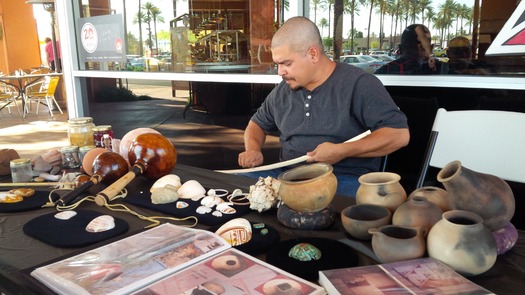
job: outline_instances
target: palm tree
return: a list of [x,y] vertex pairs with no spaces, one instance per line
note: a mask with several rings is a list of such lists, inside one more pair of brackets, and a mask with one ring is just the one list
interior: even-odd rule
[[164,19],[161,15],[161,12],[159,8],[154,6],[153,8],[152,6],[151,14],[153,21],[154,28],[155,42],[156,48],[158,52],[158,44],[157,31],[156,24],[157,22],[162,23],[164,23]]
[[317,18],[317,10],[319,6],[320,6],[323,1],[324,0],[312,0],[312,4],[314,8],[314,23],[317,23],[316,16]]
[[148,2],[144,4],[142,8],[146,11],[146,13],[143,18],[143,21],[147,23],[148,37],[148,45],[151,53],[152,51],[153,44],[152,37],[151,23],[152,21],[152,10],[155,6],[150,2]]
[[323,36],[324,27],[325,29],[328,25],[328,20],[326,18],[322,18],[319,23],[318,25],[321,29],[321,36]]
[[138,24],[139,30],[139,49],[138,53],[139,55],[143,55],[143,46],[142,27],[142,23],[144,20],[144,16],[141,10],[141,4],[140,6],[141,1],[139,0],[139,9],[135,17],[134,18],[132,23],[134,24]]
[[[371,24],[373,9],[374,8],[376,4],[375,0],[368,0],[364,3],[369,3],[370,7],[369,13],[368,28],[370,28]],[[370,47],[370,29],[368,29],[367,36],[367,52],[369,51]]]
[[350,49],[353,54],[354,50],[354,46],[355,28],[355,15],[359,15],[359,9],[358,5],[362,5],[364,2],[364,0],[345,0],[344,2],[344,6],[345,12],[351,15],[351,25],[350,32],[352,32],[350,35],[351,42],[350,43],[351,48]]

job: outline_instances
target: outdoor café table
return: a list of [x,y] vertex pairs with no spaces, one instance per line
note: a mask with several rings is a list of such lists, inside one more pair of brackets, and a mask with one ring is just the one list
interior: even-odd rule
[[10,75],[0,76],[0,80],[1,82],[12,86],[16,88],[18,92],[18,96],[15,99],[22,98],[22,103],[23,117],[25,118],[26,111],[25,107],[26,101],[26,89],[31,86],[34,85],[43,79],[48,76],[61,76],[63,73],[48,73],[44,74],[34,74],[14,75]]
[[[53,261],[84,252],[114,241],[114,238],[91,246],[79,248],[60,248],[51,246],[25,235],[22,229],[25,224],[36,217],[53,212],[57,212],[55,208],[44,208],[32,211],[13,213],[0,213],[0,291],[8,290],[7,294],[55,294],[28,275],[30,270]],[[525,231],[519,229],[519,238],[517,243],[509,252],[498,256],[496,263],[490,270],[480,275],[467,278],[497,294],[521,294],[525,288]],[[243,216],[251,222],[263,223],[276,229],[279,233],[281,241],[297,238],[323,238],[339,241],[350,246],[359,256],[359,265],[377,264],[377,260],[371,248],[371,243],[353,239],[345,231],[338,216],[333,225],[326,229],[320,230],[304,230],[287,228],[278,222],[275,211],[262,212],[252,211]],[[255,183],[254,179],[216,172],[210,170],[178,164],[172,172],[181,178],[182,182],[190,180],[197,180],[206,188],[222,188],[231,191],[238,188],[245,192]],[[128,232],[116,238],[121,239],[143,230],[150,223],[124,212],[115,212],[99,206],[92,202],[82,203],[78,209],[86,209],[101,212],[126,220],[130,226]],[[331,204],[339,214],[345,207],[355,204],[355,198],[336,196]],[[147,216],[160,215],[155,211],[128,205],[132,209]],[[136,189],[145,182],[145,178],[139,176],[127,186]],[[210,228],[200,224],[195,227],[205,229]],[[0,182],[6,182],[10,179],[0,178]],[[265,253],[256,258],[265,259]]]

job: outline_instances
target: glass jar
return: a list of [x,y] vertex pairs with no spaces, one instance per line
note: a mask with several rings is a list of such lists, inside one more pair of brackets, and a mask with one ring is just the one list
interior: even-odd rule
[[114,138],[114,134],[112,130],[112,126],[110,125],[98,125],[100,126],[95,126],[93,129],[94,145],[97,147],[104,147],[103,142],[103,138],[106,133],[112,140]]
[[79,151],[79,147],[77,146],[67,146],[69,147],[65,147],[61,148],[62,166],[65,168],[76,168],[80,167]]
[[10,162],[10,166],[12,181],[14,183],[24,182],[28,182],[32,180],[33,175],[32,174],[32,168],[30,159],[25,158],[21,158],[19,159],[11,160]]
[[68,128],[68,136],[69,142],[71,146],[85,146],[94,145],[93,128],[94,126],[92,117],[80,117],[78,118],[73,118],[68,120],[69,127]]
[[91,146],[83,146],[79,148],[79,155],[80,163],[84,162],[83,161],[84,156],[92,149],[96,147],[93,145]]

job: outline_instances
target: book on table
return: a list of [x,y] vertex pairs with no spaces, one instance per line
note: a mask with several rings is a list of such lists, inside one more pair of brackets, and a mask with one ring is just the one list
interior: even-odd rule
[[328,294],[362,295],[387,294],[467,294],[472,295],[493,294],[493,293],[470,281],[437,259],[431,258],[420,258],[412,260],[382,264],[349,268],[325,270],[319,272],[319,282],[326,290]]
[[[32,276],[58,294],[130,294],[134,292],[141,294],[195,294],[199,291],[208,290],[210,294],[219,294],[222,289],[228,292],[222,294],[265,294],[264,290],[300,290],[302,294],[325,294],[324,288],[283,271],[233,248],[221,237],[210,231],[188,228],[166,223],[154,228],[83,253],[37,268],[31,272]],[[162,289],[167,285],[169,289]]]

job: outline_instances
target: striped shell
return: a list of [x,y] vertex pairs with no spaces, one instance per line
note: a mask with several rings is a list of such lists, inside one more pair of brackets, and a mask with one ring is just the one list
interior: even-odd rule
[[177,191],[168,186],[169,187],[163,187],[157,188],[152,192],[151,196],[151,200],[153,204],[165,204],[174,202],[178,200],[179,199],[179,195]]

